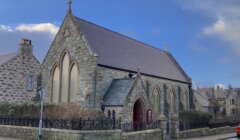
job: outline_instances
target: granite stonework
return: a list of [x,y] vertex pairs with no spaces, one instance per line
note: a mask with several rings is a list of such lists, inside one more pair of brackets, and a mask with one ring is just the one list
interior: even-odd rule
[[77,24],[75,24],[72,16],[66,16],[63,23],[54,40],[52,45],[47,54],[43,62],[42,67],[42,85],[46,91],[47,101],[51,103],[52,96],[51,98],[52,86],[52,72],[54,67],[59,67],[61,64],[61,57],[64,52],[69,53],[70,57],[70,62],[74,61],[77,63],[79,72],[77,84],[76,102],[80,104],[84,106],[94,105],[92,104],[94,89],[95,89],[94,85],[95,69],[97,61],[97,57],[92,53],[88,46],[88,43],[85,38],[83,34],[79,33]]
[[[43,128],[42,135],[42,139],[45,140],[150,140],[148,139],[155,140],[163,140],[162,132],[161,129],[157,129],[141,131],[135,132],[125,133],[120,130],[107,130],[87,131],[67,130],[55,129]],[[21,138],[19,139],[30,140],[37,140],[38,138],[38,128],[29,127],[15,126],[0,125],[0,136],[4,137]]]
[[[36,59],[32,53],[32,48],[31,41],[26,39],[23,39],[23,41],[20,45],[19,51],[12,57],[8,60],[4,62],[0,65],[0,102],[24,103],[27,102],[32,101],[35,96],[36,98],[37,92],[37,86],[38,80],[40,73],[40,64],[37,59]],[[28,78],[29,76],[33,76],[33,89],[31,90],[28,89]]]
[[[124,122],[133,122],[133,107],[136,100],[140,98],[144,105],[143,112],[144,112],[143,116],[144,116],[143,120],[146,120],[147,112],[148,108],[149,109],[153,110],[153,105],[154,107],[153,100],[154,100],[153,93],[156,87],[160,90],[161,106],[160,112],[153,112],[153,119],[158,120],[161,114],[165,115],[168,119],[169,123],[166,124],[173,124],[166,127],[171,133],[172,137],[176,137],[176,133],[178,133],[178,115],[179,109],[181,105],[182,99],[180,98],[181,94],[188,93],[188,97],[190,93],[189,90],[189,84],[154,77],[144,75],[140,75],[136,83],[133,87],[133,91],[130,92],[128,97],[125,100],[125,104],[122,106],[106,106],[104,111],[107,116],[109,109],[112,113],[113,109],[116,113],[116,118],[120,118]],[[112,81],[113,77],[117,79],[127,78],[130,72],[125,71],[107,68],[98,66],[97,69],[97,92],[98,98],[101,98],[107,90]],[[167,96],[170,92],[174,92],[176,96],[176,108],[175,112],[169,112],[169,105],[167,101]],[[137,77],[137,73],[133,76]],[[190,105],[188,105],[189,110]]]
[[[114,118],[121,119],[123,123],[128,122],[133,122],[134,111],[134,107],[137,101],[139,101],[141,105],[141,121],[145,122],[148,110],[153,111],[152,114],[153,120],[159,120],[159,116],[165,116],[168,120],[170,125],[178,120],[178,114],[183,108],[183,103],[186,110],[190,108],[191,104],[191,80],[185,73],[174,59],[169,52],[155,50],[153,51],[151,47],[139,42],[126,37],[73,16],[69,10],[42,64],[42,85],[46,94],[46,102],[53,102],[53,75],[55,68],[59,69],[59,79],[60,87],[62,87],[62,79],[63,72],[62,68],[63,58],[66,53],[70,56],[70,64],[73,63],[77,64],[78,68],[77,85],[75,102],[87,108],[98,109],[102,109],[107,117],[111,113]],[[128,45],[129,49],[133,49],[130,44],[141,47],[148,51],[153,53],[158,52],[169,65],[165,65],[170,68],[168,73],[166,69],[162,68],[167,77],[161,77],[152,75],[148,75],[142,72],[140,68],[136,68],[134,71],[103,65],[103,63],[107,64],[112,64],[112,61],[109,61],[110,58],[116,59],[116,50],[120,50],[113,47],[120,44],[113,44],[116,42],[121,43],[115,39],[119,39],[125,41]],[[178,125],[171,125],[166,127],[167,128],[174,133],[178,132]],[[69,96],[60,96],[63,95],[69,95],[69,93],[63,93],[59,92],[60,97],[59,102]],[[156,102],[154,93],[157,89],[159,93],[159,101],[157,104]],[[118,94],[118,95],[110,97],[119,97],[118,99],[110,98],[108,94]],[[183,102],[183,94],[187,94],[187,102]],[[104,52],[104,46],[106,45],[109,52]],[[154,110],[156,104],[161,109]],[[126,61],[126,66],[132,65]],[[169,79],[169,77],[176,77],[176,79]],[[126,79],[134,79],[127,81],[123,82]],[[113,35],[113,39],[107,37]],[[69,76],[71,71],[69,68],[68,72]],[[126,83],[132,84],[126,87]],[[69,98],[64,100],[69,102],[70,102]],[[99,50],[98,45],[103,48]],[[124,65],[121,60],[121,66],[125,66]],[[145,67],[145,70],[151,70],[150,69]],[[115,93],[111,91],[120,91]],[[120,80],[120,82],[116,82],[116,80]],[[117,62],[113,64],[115,66]],[[166,63],[160,63],[163,65]],[[120,102],[117,100],[123,100]],[[111,55],[110,57],[106,56]]]
[[204,136],[217,135],[221,134],[234,133],[236,128],[237,127],[224,126],[226,127],[212,128],[207,128],[209,127],[205,128],[193,129],[189,130],[181,131],[178,133],[177,138],[181,139],[188,138],[200,137]]
[[[176,100],[177,103],[176,106],[178,112],[179,105],[181,101],[181,99],[179,98],[181,94],[185,93],[189,94],[189,84],[159,78],[143,75],[141,75],[142,88],[144,88],[147,90],[145,94],[148,98],[149,96],[149,108],[153,108],[153,92],[156,88],[160,89],[161,105],[161,112],[155,115],[157,119],[160,114],[167,114],[164,112],[166,104],[165,98],[168,97],[165,95],[169,93],[170,92],[175,92],[177,97]],[[98,98],[102,98],[103,96],[106,92],[113,79],[116,79],[127,78],[129,74],[129,72],[125,71],[107,68],[98,66],[97,69],[97,90],[97,94]],[[166,92],[164,88],[164,86],[166,88]]]

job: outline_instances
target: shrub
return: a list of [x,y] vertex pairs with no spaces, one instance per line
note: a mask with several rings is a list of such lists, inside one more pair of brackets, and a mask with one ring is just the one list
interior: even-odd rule
[[184,111],[180,112],[179,117],[181,121],[187,121],[193,123],[209,122],[211,120],[212,116],[210,113],[203,112],[192,110],[188,111]]
[[51,119],[55,118],[68,119],[72,119],[79,118],[88,119],[88,118],[92,119],[99,118],[103,118],[104,116],[103,112],[98,110],[90,109],[86,109],[77,104],[69,103],[67,104],[60,104],[56,105],[50,104],[46,105],[44,109],[44,118],[48,118]]
[[[103,118],[104,116],[103,112],[101,110],[87,109],[86,109],[82,107],[78,104],[69,103],[67,104],[45,104],[43,110],[43,118],[52,119],[75,119],[79,118],[86,119],[91,118],[89,119]],[[40,116],[40,104],[38,103],[26,103],[22,104],[4,103],[0,103],[0,116],[5,117],[32,117],[36,118]]]

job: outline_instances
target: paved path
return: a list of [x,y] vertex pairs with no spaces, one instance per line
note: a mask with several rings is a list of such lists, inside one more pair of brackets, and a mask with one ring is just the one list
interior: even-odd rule
[[0,140],[21,140],[19,139],[13,138],[1,137],[0,136]]
[[177,140],[224,140],[228,139],[231,140],[235,140],[236,139],[237,140],[236,135],[236,133],[230,133],[228,134],[223,134],[219,135],[207,136],[195,138],[180,139]]

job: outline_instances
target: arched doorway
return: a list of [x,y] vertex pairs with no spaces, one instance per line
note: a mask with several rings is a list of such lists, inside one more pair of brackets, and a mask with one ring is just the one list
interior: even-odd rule
[[140,100],[139,98],[135,103],[134,105],[133,112],[133,119],[134,129],[137,130],[141,129],[143,126],[142,127],[143,123],[143,115],[144,117],[143,112],[144,112],[143,108],[143,105],[141,101]]

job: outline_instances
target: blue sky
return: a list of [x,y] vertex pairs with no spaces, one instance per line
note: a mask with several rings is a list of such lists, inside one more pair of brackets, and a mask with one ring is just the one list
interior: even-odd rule
[[[195,87],[212,86],[218,84],[226,85],[230,84],[235,87],[240,87],[240,1],[238,0],[152,0],[73,0],[72,8],[74,15],[128,36],[162,49],[165,49],[165,44],[168,43],[169,49],[172,54],[177,60],[186,72],[192,79]],[[42,61],[53,40],[56,33],[62,22],[67,10],[67,0],[0,0],[0,55],[3,54],[16,51],[21,38],[25,37],[32,39],[34,46],[34,53],[40,61]]]

